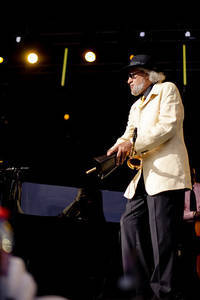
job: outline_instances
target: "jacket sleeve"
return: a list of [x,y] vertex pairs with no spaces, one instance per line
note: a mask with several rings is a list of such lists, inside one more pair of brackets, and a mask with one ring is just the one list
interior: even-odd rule
[[158,112],[158,116],[156,121],[154,125],[146,128],[145,126],[139,128],[135,147],[138,154],[150,151],[164,143],[168,140],[173,137],[176,132],[178,126],[182,126],[182,122],[184,117],[184,111],[182,101],[178,90],[176,86],[172,83],[167,82],[169,83],[165,84],[165,82],[160,92],[160,106]]
[[122,136],[118,138],[116,142],[113,146],[114,148],[114,146],[119,144],[125,141],[129,141],[128,140],[132,142],[133,135],[134,129],[134,125],[133,112],[135,108],[135,105],[137,105],[137,102],[135,102],[132,106],[129,112],[128,120],[125,131],[124,132]]

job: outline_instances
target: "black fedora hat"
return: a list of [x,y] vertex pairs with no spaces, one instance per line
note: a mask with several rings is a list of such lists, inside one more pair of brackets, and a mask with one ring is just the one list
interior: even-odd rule
[[126,65],[123,69],[124,71],[135,68],[143,68],[151,70],[157,70],[157,67],[154,60],[153,60],[152,56],[144,54],[134,55],[133,57],[128,65]]

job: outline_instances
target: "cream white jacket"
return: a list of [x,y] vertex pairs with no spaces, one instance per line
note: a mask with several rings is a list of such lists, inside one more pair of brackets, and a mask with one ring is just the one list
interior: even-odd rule
[[[137,139],[135,145],[135,149],[137,153],[142,155],[142,165],[145,187],[148,194],[153,195],[164,191],[187,188],[192,189],[188,155],[184,140],[183,130],[184,110],[180,94],[175,84],[171,82],[156,83],[143,103],[138,99],[132,106],[130,110],[127,126],[124,133],[117,141],[115,145],[127,140],[132,140],[133,132],[134,128],[137,127]],[[126,198],[131,199],[134,195],[136,187],[142,172],[140,170],[128,186],[124,194]]]

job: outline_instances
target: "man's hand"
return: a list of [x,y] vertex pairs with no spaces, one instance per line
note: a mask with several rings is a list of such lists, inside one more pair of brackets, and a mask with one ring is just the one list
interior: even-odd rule
[[107,151],[107,154],[108,156],[116,152],[117,152],[117,157],[116,164],[118,165],[122,165],[126,159],[129,154],[130,154],[132,147],[132,143],[129,141],[125,141],[113,147]]

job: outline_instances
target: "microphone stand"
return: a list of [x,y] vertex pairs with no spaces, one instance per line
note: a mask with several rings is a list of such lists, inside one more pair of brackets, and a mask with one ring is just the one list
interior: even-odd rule
[[2,186],[2,191],[0,199],[1,201],[1,205],[8,208],[10,210],[11,214],[12,215],[16,215],[17,212],[23,213],[23,211],[21,208],[21,198],[22,184],[20,176],[22,171],[30,170],[29,169],[29,167],[9,167],[1,169],[0,170],[0,183]]

